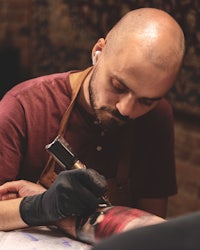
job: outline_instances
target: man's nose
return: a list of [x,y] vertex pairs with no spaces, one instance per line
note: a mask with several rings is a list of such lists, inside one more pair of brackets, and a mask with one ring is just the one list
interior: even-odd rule
[[130,118],[131,119],[135,118],[134,116],[134,112],[136,105],[136,101],[133,95],[129,93],[130,94],[125,95],[119,99],[120,100],[116,103],[116,107],[118,111],[119,111],[122,116],[126,116]]

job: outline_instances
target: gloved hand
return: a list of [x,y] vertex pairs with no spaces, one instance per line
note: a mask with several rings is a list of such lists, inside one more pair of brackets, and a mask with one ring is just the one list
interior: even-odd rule
[[42,194],[33,196],[25,197],[22,201],[20,205],[20,213],[21,217],[25,223],[31,226],[45,225],[63,218],[67,217],[71,215],[75,215],[85,217],[90,216],[97,209],[98,205],[98,198],[104,195],[106,191],[107,184],[105,178],[92,169],[75,169],[77,170],[64,171],[60,173],[55,181],[47,191]]

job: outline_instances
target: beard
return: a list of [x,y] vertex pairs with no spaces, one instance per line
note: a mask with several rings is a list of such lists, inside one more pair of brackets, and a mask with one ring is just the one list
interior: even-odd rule
[[88,89],[89,93],[89,98],[91,107],[95,115],[96,119],[101,127],[105,130],[109,130],[114,128],[119,127],[125,124],[132,119],[126,116],[122,116],[118,110],[110,107],[106,106],[97,107],[96,101],[97,99],[97,91],[95,91],[93,83],[94,83],[97,71],[97,68],[94,68],[94,70],[91,76]]

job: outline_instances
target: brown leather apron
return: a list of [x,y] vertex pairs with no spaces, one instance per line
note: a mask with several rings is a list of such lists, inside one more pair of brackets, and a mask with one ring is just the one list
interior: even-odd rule
[[[126,130],[121,142],[121,147],[120,151],[121,157],[118,164],[117,168],[117,174],[115,178],[108,179],[108,191],[107,196],[112,204],[115,205],[132,206],[132,195],[130,183],[130,153],[132,146],[132,140],[129,139],[132,138],[132,131],[131,127]],[[91,67],[81,72],[72,74],[70,77],[70,81],[72,89],[72,98],[71,102],[69,106],[65,112],[61,121],[58,136],[64,136],[67,127],[67,123],[74,105],[75,101],[83,82],[91,71],[93,67]],[[49,158],[43,171],[38,181],[40,184],[46,188],[49,188],[56,178],[58,174],[55,170],[55,159],[50,155]]]

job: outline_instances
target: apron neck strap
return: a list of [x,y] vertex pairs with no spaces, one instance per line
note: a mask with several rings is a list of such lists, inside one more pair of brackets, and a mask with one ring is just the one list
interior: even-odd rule
[[77,73],[72,74],[70,77],[70,81],[72,89],[72,96],[70,104],[64,114],[60,123],[59,131],[58,134],[59,136],[63,136],[65,132],[67,123],[74,105],[75,101],[77,97],[81,87],[85,79],[91,71],[92,69],[92,67],[90,67],[85,70]]

